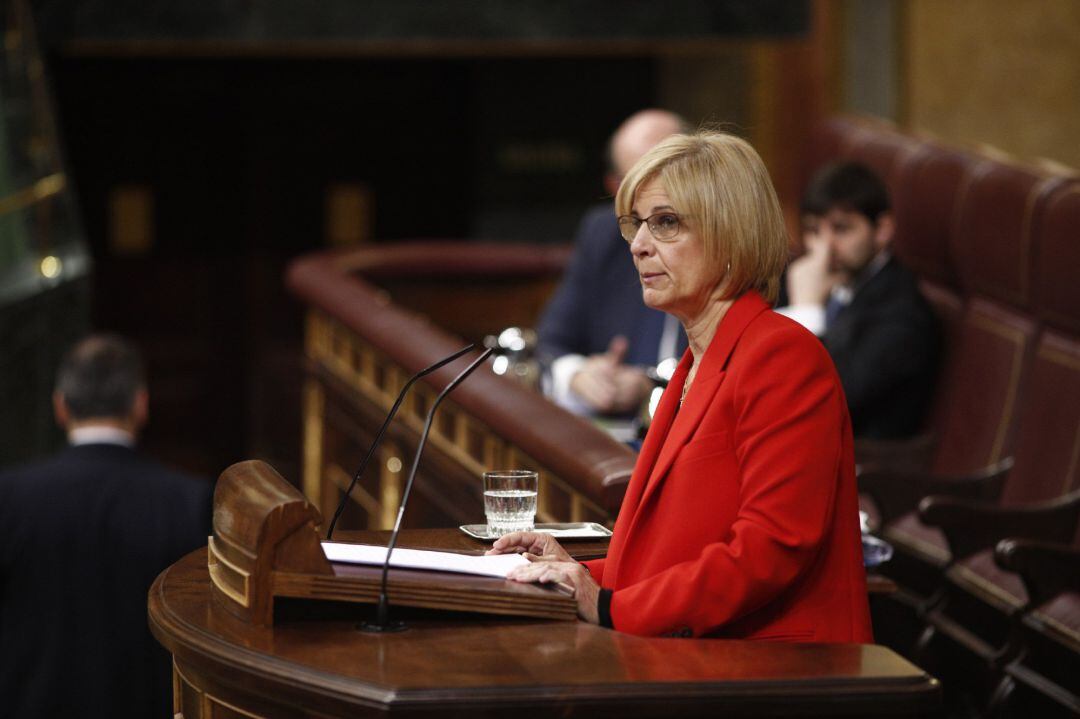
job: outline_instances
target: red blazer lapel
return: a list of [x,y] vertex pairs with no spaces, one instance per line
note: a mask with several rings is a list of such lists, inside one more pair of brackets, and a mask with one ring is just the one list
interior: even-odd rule
[[[693,385],[690,389],[661,448],[659,457],[651,471],[641,501],[642,506],[662,482],[679,451],[692,437],[722,381],[727,360],[745,329],[757,315],[769,308],[756,292],[749,291],[736,300],[723,318],[703,358]],[[676,386],[674,377],[668,388],[676,407],[687,375],[683,374]]]
[[678,398],[692,361],[691,352],[686,350],[661,398],[648,430],[634,467],[632,475],[620,507],[609,548],[604,571],[604,586],[612,587],[618,571],[626,536],[632,524],[654,466],[664,446],[678,407]]
[[[664,442],[655,465],[650,472],[638,509],[645,505],[665,479],[671,466],[682,447],[689,442],[710,404],[725,374],[723,371],[703,374],[701,369],[682,406],[678,412]],[[672,394],[676,399],[681,393],[683,384],[681,381]]]
[[678,407],[682,389],[692,361],[692,354],[687,350],[664,393],[639,455],[631,481],[620,509],[605,568],[605,585],[614,587],[617,580],[619,564],[625,553],[627,540],[650,499],[658,490],[680,450],[690,439],[709,407],[725,375],[724,368],[741,334],[754,318],[770,308],[756,292],[749,291],[735,301],[721,322],[698,371],[694,384],[689,390],[682,408]]
[[[657,461],[662,455],[678,409],[678,399],[692,360],[691,352],[687,349],[662,396],[647,433],[635,465],[631,483],[624,499],[622,507],[636,508],[640,500]],[[624,513],[620,509],[620,516]]]

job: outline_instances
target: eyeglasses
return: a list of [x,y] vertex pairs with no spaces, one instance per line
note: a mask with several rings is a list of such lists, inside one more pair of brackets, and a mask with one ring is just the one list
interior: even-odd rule
[[679,216],[671,212],[664,212],[655,214],[643,219],[630,215],[619,216],[617,220],[621,235],[628,243],[632,243],[636,236],[642,223],[647,224],[650,232],[657,241],[671,241],[677,236],[681,229],[681,224]]

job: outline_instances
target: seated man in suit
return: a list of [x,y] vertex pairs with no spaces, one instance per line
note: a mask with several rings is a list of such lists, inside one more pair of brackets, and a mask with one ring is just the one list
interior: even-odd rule
[[[620,234],[612,202],[606,202],[589,210],[582,220],[576,236],[574,254],[561,284],[545,309],[538,324],[538,352],[542,362],[550,367],[549,395],[562,406],[583,415],[624,415],[636,413],[653,388],[643,369],[668,358],[678,358],[686,346],[685,336],[676,321],[642,303],[639,278],[626,244]],[[675,114],[651,108],[638,112],[623,122],[612,137],[608,147],[609,169],[605,177],[605,189],[614,196],[626,171],[660,140],[685,129],[685,122]]]
[[798,321],[821,338],[838,368],[852,419],[854,435],[859,438],[887,439],[908,437],[918,432],[932,392],[937,370],[940,339],[936,317],[918,290],[916,279],[889,251],[895,228],[886,187],[871,169],[857,163],[847,162],[824,167],[811,181],[800,203],[806,254],[790,263],[785,280],[789,305],[776,310]]
[[55,419],[67,431],[69,446],[55,456],[0,472],[0,695],[6,717],[171,717],[171,667],[168,655],[151,636],[146,619],[147,593],[156,575],[182,556],[206,543],[211,521],[211,488],[209,482],[179,474],[139,455],[134,448],[136,436],[147,418],[148,398],[140,356],[128,342],[112,336],[93,336],[77,344],[60,366],[54,398]]

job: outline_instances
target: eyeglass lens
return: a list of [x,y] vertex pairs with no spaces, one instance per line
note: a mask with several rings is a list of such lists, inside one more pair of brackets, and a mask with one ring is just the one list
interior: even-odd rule
[[680,224],[678,216],[672,213],[658,213],[647,218],[641,219],[628,215],[617,218],[621,234],[627,242],[632,242],[636,236],[641,224],[645,222],[654,238],[658,240],[668,240],[674,238],[680,230]]

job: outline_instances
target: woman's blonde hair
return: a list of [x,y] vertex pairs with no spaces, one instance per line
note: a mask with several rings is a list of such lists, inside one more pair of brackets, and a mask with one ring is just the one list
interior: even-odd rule
[[723,282],[723,298],[733,298],[753,288],[769,302],[775,302],[780,275],[788,257],[788,239],[777,195],[763,162],[749,143],[733,135],[705,130],[691,135],[684,134],[669,136],[643,156],[627,173],[616,194],[616,212],[619,216],[631,214],[633,202],[640,187],[655,178],[660,182],[683,223],[693,229],[704,242],[706,256]]

